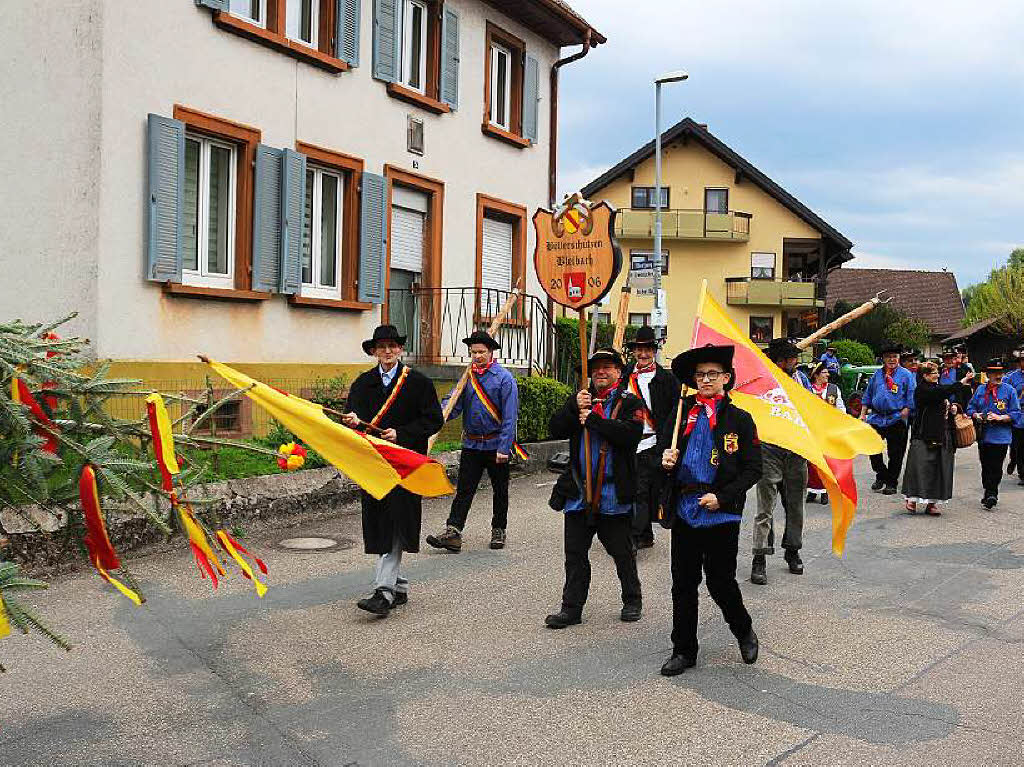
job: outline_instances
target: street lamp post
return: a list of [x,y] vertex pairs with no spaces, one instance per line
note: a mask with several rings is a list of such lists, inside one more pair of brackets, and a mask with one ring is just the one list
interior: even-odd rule
[[[661,89],[663,84],[688,80],[688,72],[680,70],[663,74],[655,79],[655,221],[654,244],[654,299],[655,315],[652,322],[657,339],[665,338],[666,330],[662,292],[662,141],[661,118]],[[661,354],[659,347],[658,357],[660,360]]]

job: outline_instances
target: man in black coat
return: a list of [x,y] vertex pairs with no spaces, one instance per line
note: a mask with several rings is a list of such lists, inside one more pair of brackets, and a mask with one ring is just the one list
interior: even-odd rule
[[[545,625],[556,630],[581,623],[583,607],[587,598],[591,576],[589,553],[595,532],[614,561],[622,589],[621,621],[631,622],[639,620],[642,613],[642,596],[632,539],[632,516],[635,491],[636,447],[642,436],[642,402],[618,387],[624,365],[621,356],[613,349],[597,349],[589,361],[592,382],[590,388],[569,397],[563,407],[551,417],[549,427],[552,438],[570,440],[570,466],[559,483],[564,487],[564,523],[565,581],[560,612],[546,616]],[[591,497],[586,497],[585,431],[589,434],[591,474]]]
[[733,383],[733,346],[706,345],[681,354],[673,361],[672,370],[684,384],[697,389],[696,395],[685,397],[677,436],[675,419],[670,419],[659,434],[659,446],[663,451],[663,466],[668,474],[663,510],[666,516],[662,524],[672,529],[671,559],[673,608],[672,655],[662,667],[661,674],[672,677],[695,665],[697,656],[698,590],[704,572],[711,595],[738,641],[744,663],[756,662],[759,646],[736,579],[740,522],[747,493],[763,474],[761,450],[752,416],[733,405],[727,393]]
[[[348,399],[348,411],[342,420],[350,427],[360,428],[360,422],[368,423],[383,431],[382,437],[403,447],[426,454],[429,437],[441,429],[444,422],[434,385],[427,377],[403,364],[400,360],[406,339],[391,324],[375,328],[372,338],[363,342],[363,351],[377,358],[378,364],[358,377],[351,386]],[[399,574],[403,552],[419,552],[422,498],[398,486],[379,501],[364,491],[361,495],[364,544],[366,553],[379,555],[373,595],[356,603],[359,608],[383,617],[393,608],[408,602],[408,581]]]
[[637,449],[635,513],[633,519],[634,546],[639,549],[654,546],[653,515],[658,506],[662,475],[661,456],[657,448],[658,424],[663,424],[674,416],[674,408],[680,396],[680,384],[677,378],[655,361],[659,344],[652,327],[644,326],[638,330],[636,338],[626,344],[636,362],[626,370],[622,380],[622,388],[643,401],[643,435]]

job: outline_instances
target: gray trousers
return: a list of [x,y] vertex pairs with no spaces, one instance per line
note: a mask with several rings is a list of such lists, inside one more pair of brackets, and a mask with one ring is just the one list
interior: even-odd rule
[[758,506],[753,529],[753,555],[774,555],[773,513],[777,494],[781,494],[783,507],[785,511],[785,527],[782,543],[784,549],[799,550],[802,546],[802,537],[804,517],[804,506],[808,480],[808,471],[806,459],[786,449],[771,444],[762,444],[763,474],[757,485]]
[[399,592],[407,594],[409,589],[409,581],[400,575],[400,567],[403,554],[402,537],[396,534],[394,538],[394,544],[392,549],[389,553],[379,556],[376,568],[374,583],[375,590],[380,589],[389,602],[393,602],[395,593]]

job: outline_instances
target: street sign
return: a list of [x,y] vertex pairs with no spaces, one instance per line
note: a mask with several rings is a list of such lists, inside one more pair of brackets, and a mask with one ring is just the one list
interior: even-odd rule
[[643,261],[634,261],[634,268],[631,269],[628,277],[630,286],[636,295],[645,296],[653,296],[655,293],[655,267],[653,262]]

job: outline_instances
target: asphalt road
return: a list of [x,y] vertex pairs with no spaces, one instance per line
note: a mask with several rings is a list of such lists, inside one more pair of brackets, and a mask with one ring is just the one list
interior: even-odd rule
[[[412,598],[385,620],[373,619],[353,606],[372,578],[372,559],[360,553],[358,519],[351,508],[292,530],[252,530],[249,538],[270,566],[272,589],[261,601],[237,575],[213,594],[182,550],[149,556],[131,562],[150,601],[136,609],[91,573],[60,579],[35,602],[77,645],[67,656],[37,637],[10,636],[0,646],[9,673],[0,678],[0,765],[625,765],[648,764],[815,765],[830,764],[1017,765],[1024,763],[1024,531],[1024,488],[1007,481],[995,512],[982,510],[976,453],[970,449],[959,456],[955,500],[940,519],[906,515],[898,498],[866,493],[843,561],[829,554],[830,517],[825,506],[810,507],[805,549],[806,575],[790,576],[780,555],[769,560],[769,586],[740,583],[762,643],[759,663],[745,667],[714,603],[702,592],[699,665],[672,680],[657,674],[669,651],[670,608],[667,535],[640,556],[646,610],[639,624],[620,623],[618,589],[611,561],[595,542],[594,581],[583,624],[558,633],[542,628],[543,617],[558,606],[562,578],[561,516],[547,509],[548,474],[514,481],[509,545],[505,552],[488,551],[489,499],[477,499],[461,555],[426,550],[408,559]],[[356,539],[356,547],[323,553],[291,553],[273,547],[278,539],[302,533]],[[444,499],[426,504],[425,533],[440,528],[449,505]],[[857,464],[860,486],[869,484],[866,461]],[[741,574],[749,575],[749,556],[741,555]]]

